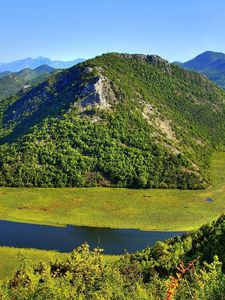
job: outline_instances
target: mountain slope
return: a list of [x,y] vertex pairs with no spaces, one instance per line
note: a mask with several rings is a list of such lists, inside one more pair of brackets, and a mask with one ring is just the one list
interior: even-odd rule
[[214,82],[219,86],[223,88],[225,88],[225,54],[211,51],[206,51],[193,59],[184,63],[176,62],[174,63],[179,66],[185,68],[184,69],[196,71],[205,74],[208,78]]
[[[44,65],[46,66],[41,66],[33,70],[31,69],[24,69],[18,72],[14,73],[10,72],[9,74],[6,72],[5,76],[2,72],[0,75],[0,100],[12,96],[12,95],[17,93],[21,90],[30,88],[31,85],[35,84],[39,84],[47,79],[52,73],[56,71],[54,68]],[[3,74],[2,76],[1,78],[1,74]]]
[[1,104],[1,113],[0,184],[12,186],[89,186],[95,185],[124,187],[199,188],[205,187],[209,182],[207,170],[211,153],[215,147],[223,149],[224,145],[225,93],[201,75],[185,71],[171,64],[157,56],[133,55],[112,53],[100,56],[52,76],[45,82],[20,96],[9,99]]
[[81,62],[85,60],[82,58],[78,58],[72,61],[62,61],[52,60],[48,58],[43,57],[39,56],[41,57],[33,58],[27,58],[10,62],[8,63],[0,63],[0,72],[8,71],[17,72],[23,69],[27,68],[34,69],[38,67],[43,65],[47,65],[53,68],[59,69],[62,68],[68,68]]

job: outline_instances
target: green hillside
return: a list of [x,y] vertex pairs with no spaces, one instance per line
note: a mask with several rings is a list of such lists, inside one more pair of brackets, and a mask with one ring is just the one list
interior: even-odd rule
[[156,56],[134,55],[112,53],[95,58],[52,76],[45,82],[23,94],[6,100],[1,103],[0,154],[0,186],[31,186],[50,187],[73,186],[102,186],[142,188],[185,188],[196,189],[206,187],[209,183],[208,168],[211,155],[214,149],[224,149],[225,93],[200,74],[185,71]]

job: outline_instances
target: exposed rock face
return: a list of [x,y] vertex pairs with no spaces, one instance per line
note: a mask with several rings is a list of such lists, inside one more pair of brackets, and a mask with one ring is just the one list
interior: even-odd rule
[[142,115],[147,121],[147,122],[168,139],[175,142],[178,142],[176,136],[175,132],[172,129],[171,125],[172,121],[171,120],[167,120],[166,118],[161,116],[161,115],[157,110],[157,109],[153,107],[154,106],[149,103],[147,103],[143,101],[144,106],[143,107]]
[[[111,104],[117,102],[115,95],[109,80],[102,74],[102,70],[98,68],[98,73],[99,73],[93,80],[89,81],[87,85],[82,89],[79,95],[80,101],[75,104],[83,107],[92,106],[97,107],[101,109],[107,109],[111,108]],[[93,71],[89,67],[89,72]]]
[[160,56],[156,55],[147,55],[147,59],[150,64],[158,65],[167,64],[169,65],[169,62],[166,60],[161,58]]

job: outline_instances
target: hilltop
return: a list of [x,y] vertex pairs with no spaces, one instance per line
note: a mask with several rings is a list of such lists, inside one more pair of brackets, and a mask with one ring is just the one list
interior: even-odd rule
[[101,186],[149,188],[185,188],[194,189],[206,187],[209,183],[208,169],[212,152],[216,149],[224,149],[225,92],[219,89],[203,75],[183,70],[155,55],[149,55],[109,53],[87,61],[49,77],[47,81],[20,95],[8,99],[1,104],[0,153],[0,185],[15,186]]

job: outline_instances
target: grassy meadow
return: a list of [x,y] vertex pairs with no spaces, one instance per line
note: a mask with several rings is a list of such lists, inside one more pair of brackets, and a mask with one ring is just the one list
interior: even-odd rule
[[48,251],[33,249],[22,249],[10,247],[0,247],[0,279],[4,279],[11,275],[19,266],[25,259],[29,265],[29,261],[37,262],[42,261],[53,261],[58,258],[61,258],[66,257],[67,254],[57,252],[53,251]]
[[[4,220],[65,226],[67,224],[82,225],[102,227],[127,228],[136,228],[144,230],[175,231],[192,230],[213,219],[225,212],[225,152],[219,152],[213,155],[211,170],[212,184],[207,190],[163,190],[158,189],[152,190],[118,189],[108,188],[0,188],[0,219]],[[212,198],[213,202],[207,202],[206,198]]]

